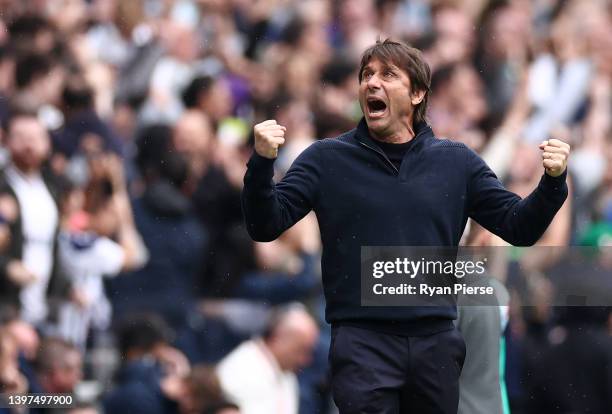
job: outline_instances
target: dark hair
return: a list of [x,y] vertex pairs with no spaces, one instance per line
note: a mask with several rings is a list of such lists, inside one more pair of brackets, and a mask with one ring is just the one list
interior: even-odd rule
[[118,343],[121,354],[125,356],[129,350],[136,350],[146,352],[152,351],[155,346],[161,343],[167,344],[171,342],[171,332],[169,327],[164,320],[159,315],[147,313],[129,315],[120,322],[118,330]]
[[11,38],[32,37],[43,31],[52,31],[54,28],[50,21],[40,15],[34,14],[25,14],[15,19],[9,26],[8,28]]
[[377,59],[384,63],[391,63],[395,65],[406,73],[410,79],[413,90],[418,91],[426,91],[423,100],[415,106],[413,123],[425,121],[428,97],[431,86],[431,71],[429,65],[424,59],[421,52],[417,49],[400,42],[389,39],[382,40],[384,41],[379,40],[373,45],[366,49],[362,55],[359,71],[359,81],[361,84],[363,71],[366,65],[373,59]]
[[47,75],[53,67],[51,59],[43,55],[37,54],[29,54],[18,59],[16,64],[15,73],[15,81],[17,88],[21,89],[28,86],[36,80]]
[[93,91],[83,76],[79,75],[71,77],[66,83],[62,92],[62,102],[64,106],[64,109],[74,111],[92,108],[94,104]]
[[431,82],[431,86],[432,90],[436,90],[443,89],[450,82],[458,68],[461,67],[456,63],[450,63],[440,67],[434,71],[432,75]]
[[189,165],[187,159],[183,154],[171,151],[165,153],[160,161],[160,176],[166,179],[176,188],[181,189],[189,178]]
[[6,134],[8,133],[11,126],[14,121],[19,118],[33,118],[38,120],[38,115],[36,111],[22,107],[24,106],[13,104],[15,103],[9,105],[5,119],[3,120],[2,127]]
[[172,130],[170,126],[163,124],[151,124],[138,131],[135,141],[137,149],[136,163],[141,173],[147,180],[159,175],[159,171],[161,166],[161,161],[169,149],[172,135]]
[[183,103],[186,108],[193,108],[197,106],[201,95],[208,92],[214,84],[214,79],[209,76],[200,76],[193,79],[190,83],[184,90],[182,96]]
[[77,347],[70,342],[58,337],[48,337],[43,339],[40,346],[36,357],[35,364],[36,371],[40,373],[50,372],[63,364],[65,360],[63,358],[71,352],[80,352]]

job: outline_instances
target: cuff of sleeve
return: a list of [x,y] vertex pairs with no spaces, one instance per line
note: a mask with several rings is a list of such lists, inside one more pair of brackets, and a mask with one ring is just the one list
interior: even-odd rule
[[557,177],[553,177],[549,175],[545,172],[542,180],[543,184],[555,190],[558,190],[564,187],[565,187],[567,175],[567,167],[564,172],[559,176]]
[[248,163],[249,168],[250,167],[257,168],[270,168],[273,166],[275,159],[271,159],[264,157],[260,156],[256,151],[253,151],[253,153]]
[[260,192],[263,188],[266,192],[272,185],[272,178],[274,174],[274,169],[273,165],[275,160],[266,158],[259,155],[254,151],[247,164],[247,170],[244,179],[244,190],[246,194],[251,194],[254,192]]

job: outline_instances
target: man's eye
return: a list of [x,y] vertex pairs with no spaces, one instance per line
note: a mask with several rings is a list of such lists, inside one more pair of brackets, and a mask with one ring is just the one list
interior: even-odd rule
[[371,72],[367,72],[363,74],[363,79],[367,79],[366,80],[370,78],[371,78],[372,74]]
[[393,71],[389,70],[388,70],[384,72],[384,76],[387,77],[391,77],[395,76],[395,73]]

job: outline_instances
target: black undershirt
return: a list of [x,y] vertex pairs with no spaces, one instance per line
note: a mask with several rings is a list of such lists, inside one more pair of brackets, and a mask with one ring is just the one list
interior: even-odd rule
[[405,143],[389,143],[376,140],[376,142],[386,155],[395,167],[399,170],[404,156],[414,142],[414,138],[409,141]]

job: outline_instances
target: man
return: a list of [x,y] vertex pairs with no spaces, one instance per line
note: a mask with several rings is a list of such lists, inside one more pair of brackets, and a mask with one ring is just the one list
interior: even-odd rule
[[121,321],[118,330],[118,343],[122,360],[122,364],[116,376],[116,385],[102,400],[104,412],[111,413],[154,414],[169,414],[178,412],[178,401],[184,394],[184,384],[191,368],[187,359],[180,351],[169,345],[171,330],[162,318],[154,314],[133,314]]
[[17,218],[11,225],[11,243],[7,256],[11,259],[5,263],[3,268],[5,277],[3,281],[9,292],[9,302],[19,297],[23,319],[39,327],[45,320],[48,313],[47,293],[64,294],[66,289],[65,282],[59,275],[55,266],[55,241],[59,220],[57,201],[59,195],[57,178],[46,169],[46,162],[51,150],[50,140],[47,132],[34,113],[16,111],[12,113],[5,126],[6,136],[6,145],[11,157],[11,162],[0,175],[0,190],[14,197],[18,204]]
[[49,337],[43,340],[40,347],[36,360],[36,376],[37,384],[32,392],[59,393],[73,393],[77,384],[82,380],[82,356],[78,349],[73,345],[62,339]]
[[360,304],[361,246],[457,246],[469,216],[513,245],[532,245],[542,235],[567,196],[566,169],[569,145],[557,140],[542,142],[544,174],[538,186],[530,196],[523,199],[505,189],[481,158],[463,144],[435,138],[425,119],[430,82],[430,70],[419,51],[403,44],[386,40],[370,47],[363,53],[359,74],[359,100],[364,116],[357,128],[336,138],[317,141],[300,155],[281,182],[272,184],[273,162],[284,139],[285,128],[271,119],[255,126],[255,151],[248,165],[242,199],[248,230],[257,241],[273,240],[313,209],[317,215],[323,244],[322,268],[324,289],[327,302],[326,319],[333,325],[330,355],[333,395],[341,414],[362,413],[456,413],[458,401],[458,380],[465,353],[465,345],[451,322],[456,318],[456,306],[402,307],[365,307]]
[[300,307],[289,307],[278,312],[269,323],[269,328],[262,338],[246,341],[222,360],[217,367],[217,373],[223,390],[227,397],[237,404],[243,414],[266,414],[273,413],[298,414],[298,384],[294,373],[310,363],[313,349],[317,342],[319,332],[316,323],[308,313]]

